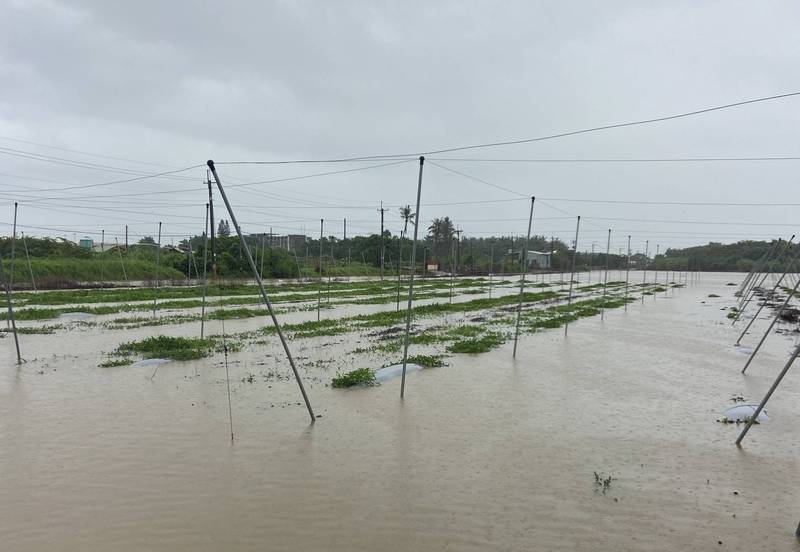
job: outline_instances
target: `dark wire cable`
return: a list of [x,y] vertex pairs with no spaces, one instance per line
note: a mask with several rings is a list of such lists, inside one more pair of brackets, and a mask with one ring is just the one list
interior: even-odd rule
[[301,163],[330,163],[377,160],[393,158],[414,159],[421,155],[427,156],[460,151],[523,144],[549,140],[613,129],[650,124],[698,115],[742,106],[757,103],[783,99],[800,95],[800,91],[762,97],[689,111],[676,114],[632,121],[605,125],[593,127],[530,138],[485,143],[418,152],[386,155],[378,155],[320,160],[268,161],[249,161],[217,162],[216,165],[229,164],[278,164]]

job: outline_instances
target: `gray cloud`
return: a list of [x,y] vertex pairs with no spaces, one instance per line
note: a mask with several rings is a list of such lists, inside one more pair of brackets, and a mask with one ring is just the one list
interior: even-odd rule
[[[98,154],[151,162],[155,166],[94,158],[1,139],[0,147],[145,171],[203,163],[209,156],[218,160],[314,158],[409,152],[538,135],[679,112],[715,104],[800,89],[797,65],[800,41],[795,29],[800,9],[794,2],[585,2],[379,2],[336,2],[185,2],[4,2],[0,52],[0,135]],[[555,164],[445,162],[441,164],[526,194],[555,198],[757,202],[790,200],[799,161],[737,163]],[[649,126],[616,130],[548,142],[454,154],[447,157],[538,158],[798,155],[798,101],[789,99]],[[1,221],[11,221],[9,201],[20,199],[22,224],[86,231],[130,225],[143,234],[161,219],[174,235],[200,231],[203,219],[202,168],[185,173],[196,180],[155,180],[62,193],[71,200],[31,201],[51,184],[0,175]],[[352,231],[374,231],[379,200],[394,205],[413,202],[416,167],[412,164],[380,169],[231,191],[248,229],[316,227],[313,220],[350,218]],[[588,204],[546,201],[550,205],[588,218],[582,250],[613,227],[616,245],[633,232],[635,247],[646,239],[669,245],[791,234],[792,228],[749,224],[789,224],[791,207],[695,207]],[[471,235],[524,232],[526,213],[525,200],[513,202],[424,207],[423,219],[449,213]],[[425,170],[425,203],[510,199],[512,195],[431,166]],[[73,184],[88,184],[119,179],[122,175],[3,155],[3,173]],[[344,168],[223,166],[222,175],[232,183],[267,180]],[[543,219],[533,230],[568,238],[573,222]],[[109,199],[88,196],[161,191],[180,188],[181,193]],[[744,222],[738,225],[668,224],[656,220]],[[536,214],[546,218],[566,215],[542,203]],[[349,206],[322,209],[320,203]],[[599,217],[647,221],[603,220]]]

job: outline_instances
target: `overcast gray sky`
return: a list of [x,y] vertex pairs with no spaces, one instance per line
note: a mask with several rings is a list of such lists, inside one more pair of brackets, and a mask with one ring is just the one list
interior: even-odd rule
[[[84,188],[76,188],[215,161],[314,159],[418,152],[486,142],[519,139],[682,112],[800,89],[800,4],[791,1],[539,2],[180,2],[44,2],[3,0],[0,28],[0,232],[9,234],[14,200],[20,201],[19,226],[26,234],[77,237],[105,228],[110,243],[129,223],[131,235],[153,234],[162,220],[167,241],[202,231],[206,198],[203,166],[163,178]],[[533,232],[571,239],[576,213],[585,217],[578,248],[604,247],[606,228],[612,228],[615,251],[631,233],[634,251],[647,239],[664,247],[791,235],[793,206],[703,206],[611,204],[584,200],[768,203],[794,202],[800,161],[543,163],[468,161],[462,159],[658,159],[710,157],[800,156],[800,96],[644,126],[624,128],[511,147],[499,147],[429,156],[437,164],[518,192],[514,195],[426,163],[421,219],[450,215],[468,236],[523,234],[529,202],[518,194],[538,196]],[[396,206],[414,202],[418,162],[327,176],[230,188],[231,197],[245,231],[318,232],[320,218],[326,218],[326,234],[342,235],[342,219],[347,217],[349,233],[377,232],[381,199],[388,206],[387,227],[395,233],[402,227]],[[234,185],[366,167],[375,163],[301,165],[219,165],[222,182]]]

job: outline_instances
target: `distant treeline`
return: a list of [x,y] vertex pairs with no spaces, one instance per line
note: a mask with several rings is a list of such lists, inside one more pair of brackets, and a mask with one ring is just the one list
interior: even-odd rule
[[[30,268],[41,287],[62,287],[74,282],[137,280],[155,280],[157,255],[159,279],[202,278],[205,241],[204,236],[196,236],[175,246],[157,248],[151,237],[129,247],[111,247],[103,252],[88,250],[66,240],[47,238],[18,238],[15,245],[13,269],[15,283],[30,282]],[[291,250],[268,247],[263,236],[251,235],[246,238],[257,268],[265,278],[312,277],[316,275],[373,275],[379,273],[382,246],[385,250],[385,271],[389,274],[396,272],[399,258],[404,271],[409,269],[412,241],[387,232],[383,235],[355,236],[346,240],[331,236],[321,239],[307,239],[304,244]],[[454,233],[440,238],[431,233],[417,244],[417,270],[422,270],[423,260],[447,273],[453,266],[458,274],[473,275],[519,272],[523,239],[513,237],[457,238]],[[662,270],[749,271],[771,246],[771,242],[743,241],[732,244],[715,243],[682,249],[670,249],[647,262],[642,254],[632,255],[631,269],[655,268]],[[217,274],[224,278],[250,277],[252,273],[237,236],[216,237],[214,245]],[[551,254],[551,270],[567,272],[572,266],[572,252],[564,242],[542,236],[532,236],[527,250]],[[601,269],[606,265],[605,253],[578,252],[576,270]],[[11,270],[11,238],[0,238],[0,250],[7,273]],[[781,256],[768,266],[773,271],[781,271],[800,246],[792,246],[790,253]],[[609,269],[626,268],[628,255],[611,254],[607,257]],[[205,270],[212,275],[212,257],[209,245]]]
[[[660,269],[676,270],[683,269],[706,271],[730,271],[749,272],[753,267],[768,251],[775,242],[759,241],[742,241],[731,244],[724,244],[713,242],[705,245],[679,249],[668,249],[663,255],[659,255],[655,260],[655,266]],[[794,245],[787,249],[785,240],[776,246],[776,253],[767,267],[768,271],[781,272],[786,268],[791,259],[800,253],[800,246]]]

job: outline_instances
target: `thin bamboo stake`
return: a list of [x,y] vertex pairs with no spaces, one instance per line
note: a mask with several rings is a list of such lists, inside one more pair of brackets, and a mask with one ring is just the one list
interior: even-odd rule
[[319,258],[319,272],[318,295],[317,321],[320,321],[321,298],[322,292],[323,278],[322,274],[323,256],[323,246],[322,242],[323,238],[323,233],[324,219],[320,219],[320,236],[319,251],[320,251]]
[[625,287],[625,302],[624,309],[627,313],[628,298],[629,290],[629,280],[631,260],[631,246],[630,248],[631,237],[632,236],[628,235],[628,242],[627,247],[628,251],[627,260],[626,272]]
[[307,408],[312,424],[317,420],[315,416],[290,350],[287,341],[279,324],[272,305],[257,270],[236,218],[217,173],[212,160],[208,160],[208,165],[213,175],[223,200],[242,244],[248,262],[254,275],[262,297],[266,305],[281,342],[297,383],[299,387]]
[[[576,262],[578,246],[578,240],[580,221],[581,216],[577,216],[577,221],[575,239],[573,253],[571,273],[569,284],[568,302],[568,306],[570,306],[572,301],[572,295],[574,275],[576,266]],[[569,325],[568,319],[565,324],[565,331],[564,335],[567,336],[568,329]]]
[[642,294],[642,304],[644,304],[645,295],[646,291],[646,281],[647,269],[649,261],[649,240],[647,240],[646,243],[645,262],[643,275]]
[[[657,288],[658,285],[658,271],[657,258],[659,254],[660,244],[657,244],[656,253],[654,257],[654,283]],[[655,302],[657,294],[654,287],[653,294],[653,298]]]
[[411,266],[410,270],[408,294],[408,300],[406,316],[406,323],[401,382],[401,399],[404,398],[404,394],[407,360],[408,354],[410,327],[412,312],[413,288],[415,269],[416,251],[418,235],[421,192],[424,160],[424,156],[419,157],[420,162],[417,191],[416,206],[416,218],[413,223],[414,227],[414,239],[412,245]]
[[605,320],[604,319],[604,313],[606,305],[607,289],[610,249],[611,229],[608,230],[607,248],[605,262],[605,267],[603,283],[603,298],[601,310],[601,321]]
[[524,248],[520,256],[520,266],[521,270],[520,281],[520,287],[518,299],[516,322],[515,330],[514,345],[512,354],[512,358],[515,358],[516,354],[521,316],[522,303],[524,291],[525,277],[528,267],[526,266],[527,256],[527,252],[529,245],[530,236],[532,225],[532,219],[535,200],[535,196],[532,195],[529,216],[529,221]]
[[28,266],[32,285],[34,293],[36,293],[37,289],[33,271],[30,257],[24,232],[22,234],[22,239],[27,261]]
[[0,253],[0,279],[3,283],[7,305],[8,317],[12,330],[14,338],[17,356],[17,364],[21,364],[22,360],[19,342],[13,309],[12,298],[9,281],[6,277],[4,273],[2,256]]
[[209,223],[210,205],[208,202],[206,205],[205,226],[203,234],[204,241],[203,262],[204,271],[203,276],[203,286],[201,312],[201,329],[200,338],[203,339],[204,335],[205,310],[208,281],[207,271],[209,236],[208,232],[209,228]]
[[156,313],[156,309],[159,284],[160,253],[161,245],[161,236],[162,222],[159,222],[158,227],[158,239],[156,251],[155,286],[154,290],[153,309],[153,316],[155,319]]
[[492,298],[492,289],[493,263],[494,243],[492,243],[490,247],[490,266],[489,271],[488,298]]
[[228,351],[224,319],[221,319],[222,325],[224,360],[226,375],[227,396],[229,405],[229,419],[231,442],[234,442],[234,433],[232,419],[232,403],[230,389],[230,381],[228,359]]
[[123,274],[126,284],[129,284],[127,273],[125,268],[124,261],[122,254],[122,250],[119,244],[118,238],[115,237],[115,241],[118,252],[120,259]]
[[396,295],[396,311],[399,312],[400,308],[400,289],[401,281],[402,259],[402,248],[403,232],[401,231],[399,239],[399,257],[397,269]]
[[12,233],[11,252],[10,267],[10,271],[8,283],[10,289],[13,290],[14,280],[15,254],[17,220],[18,207],[18,203],[16,201],[14,204],[13,228]]
[[454,286],[455,262],[455,241],[451,235],[451,273],[450,284],[449,299],[449,303],[452,303]]
[[101,232],[101,259],[100,257],[101,263],[101,278],[100,278],[102,286],[102,284],[104,280],[104,267],[105,263],[104,252],[104,229],[102,229]]

